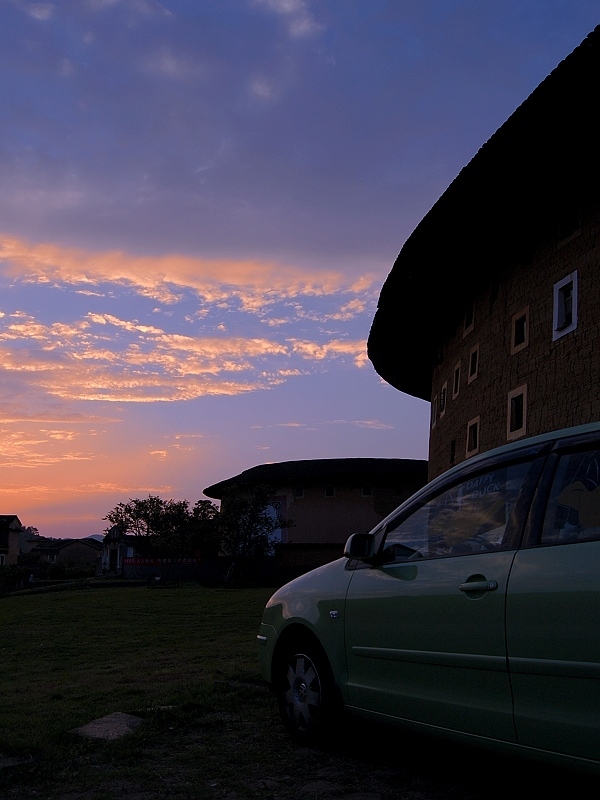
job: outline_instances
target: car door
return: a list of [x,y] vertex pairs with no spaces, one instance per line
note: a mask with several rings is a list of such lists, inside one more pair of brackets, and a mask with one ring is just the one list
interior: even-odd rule
[[552,455],[555,470],[547,491],[539,493],[533,508],[538,525],[532,526],[531,535],[517,555],[510,578],[507,608],[507,644],[514,701],[516,730],[519,744],[600,760],[600,447],[598,442],[587,447],[580,445]]
[[531,492],[532,461],[494,466],[455,479],[387,524],[377,563],[355,570],[348,589],[345,619],[346,650],[348,673],[348,701],[351,706],[405,719],[511,741],[515,739],[510,685],[506,661],[505,620],[506,586]]

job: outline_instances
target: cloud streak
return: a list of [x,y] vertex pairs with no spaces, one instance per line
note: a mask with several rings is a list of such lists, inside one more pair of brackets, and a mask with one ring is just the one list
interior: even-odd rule
[[88,313],[84,318],[71,323],[44,324],[32,316],[17,312],[0,318],[0,369],[5,375],[20,376],[49,394],[64,399],[127,402],[158,402],[188,400],[211,395],[233,395],[270,387],[307,373],[295,364],[295,360],[321,362],[337,359],[348,360],[361,368],[366,362],[365,342],[334,340],[323,343],[293,339],[278,341],[263,337],[193,336],[169,332],[157,327],[119,318],[111,314]]
[[294,38],[299,38],[316,35],[324,30],[325,26],[317,22],[310,12],[309,5],[305,0],[254,0],[256,5],[265,7],[287,19],[289,35]]
[[314,271],[263,261],[194,258],[176,254],[160,256],[138,256],[118,251],[106,252],[92,252],[49,243],[31,244],[16,238],[0,234],[0,263],[4,261],[4,274],[15,280],[40,284],[65,284],[78,287],[85,286],[88,292],[105,283],[128,286],[139,294],[167,305],[181,301],[184,291],[192,291],[204,302],[212,304],[236,299],[242,311],[260,314],[276,302],[299,297],[314,298],[338,296],[356,296],[343,302],[342,314],[346,320],[351,312],[360,313],[365,310],[359,298],[373,290],[377,279],[373,273],[350,277],[337,270]]
[[[148,403],[187,401],[209,396],[233,396],[277,386],[288,381],[300,379],[335,362],[361,368],[367,361],[364,339],[349,338],[348,323],[370,312],[373,301],[373,276],[347,276],[337,270],[307,270],[275,263],[195,258],[181,255],[139,256],[117,252],[93,252],[47,243],[31,244],[14,237],[0,236],[0,274],[24,295],[23,308],[0,309],[0,372],[27,396],[27,404],[44,397],[73,402]],[[47,318],[52,311],[29,313],[31,297],[54,290],[74,299],[57,319]],[[123,309],[123,297],[138,295],[136,310],[149,319],[131,317],[108,309],[107,303]],[[317,326],[325,321],[342,327],[336,331],[324,331]],[[32,406],[25,413],[34,414]]]

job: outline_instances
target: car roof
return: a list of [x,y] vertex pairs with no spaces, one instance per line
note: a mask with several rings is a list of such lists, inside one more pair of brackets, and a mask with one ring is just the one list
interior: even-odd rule
[[520,449],[525,450],[546,444],[546,443],[573,437],[578,436],[592,435],[600,432],[600,421],[558,430],[552,431],[532,437],[521,439],[516,442],[509,443],[473,457],[457,466],[462,468],[466,464],[476,464],[483,461],[507,454],[513,453],[517,454]]
[[373,532],[381,530],[391,518],[395,518],[406,507],[413,504],[415,499],[425,495],[429,495],[440,486],[459,478],[466,472],[472,472],[498,460],[510,460],[513,456],[518,459],[520,455],[524,456],[545,450],[544,445],[552,446],[556,442],[567,439],[596,435],[600,435],[600,422],[596,422],[553,431],[506,444],[472,457],[462,462],[436,477],[399,506],[377,525]]

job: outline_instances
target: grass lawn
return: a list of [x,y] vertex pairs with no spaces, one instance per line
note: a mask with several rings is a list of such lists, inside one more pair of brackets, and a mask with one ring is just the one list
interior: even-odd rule
[[[193,586],[174,588],[109,588],[0,598],[0,758],[22,761],[13,768],[0,770],[0,797],[82,797],[103,800],[144,792],[139,797],[163,796],[167,784],[169,798],[216,797],[215,791],[245,774],[250,782],[256,768],[256,743],[251,740],[260,719],[269,729],[274,721],[272,699],[260,680],[255,637],[270,589],[209,589]],[[136,732],[113,743],[82,739],[70,730],[114,711],[136,714],[145,720]],[[232,777],[232,756],[238,765]]]
[[[382,727],[346,724],[335,741],[314,749],[296,747],[285,735],[270,694],[260,679],[255,639],[268,589],[207,589],[193,586],[176,588],[105,588],[0,598],[0,800],[90,800],[240,800],[249,799],[290,800],[450,800],[504,798],[514,790],[514,763],[493,756],[412,735],[407,737]],[[115,711],[137,714],[144,722],[132,733],[115,741],[88,740],[71,732],[73,728]],[[572,778],[528,765],[518,784],[536,788],[536,795],[571,796]],[[490,786],[489,774],[497,776]]]
[[124,588],[83,590],[35,595],[12,596],[0,600],[0,752],[36,752],[55,742],[56,738],[73,728],[114,711],[137,713],[184,702],[184,698],[213,688],[216,681],[259,680],[255,639],[263,606],[271,592],[267,588],[231,591],[191,587],[171,588]]

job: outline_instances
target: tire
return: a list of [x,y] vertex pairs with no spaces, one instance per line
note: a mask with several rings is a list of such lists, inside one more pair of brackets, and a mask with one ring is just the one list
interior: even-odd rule
[[335,691],[332,673],[326,658],[315,643],[304,640],[297,640],[285,649],[277,663],[275,690],[281,718],[286,729],[293,738],[302,743],[316,742],[331,728],[335,718]]

